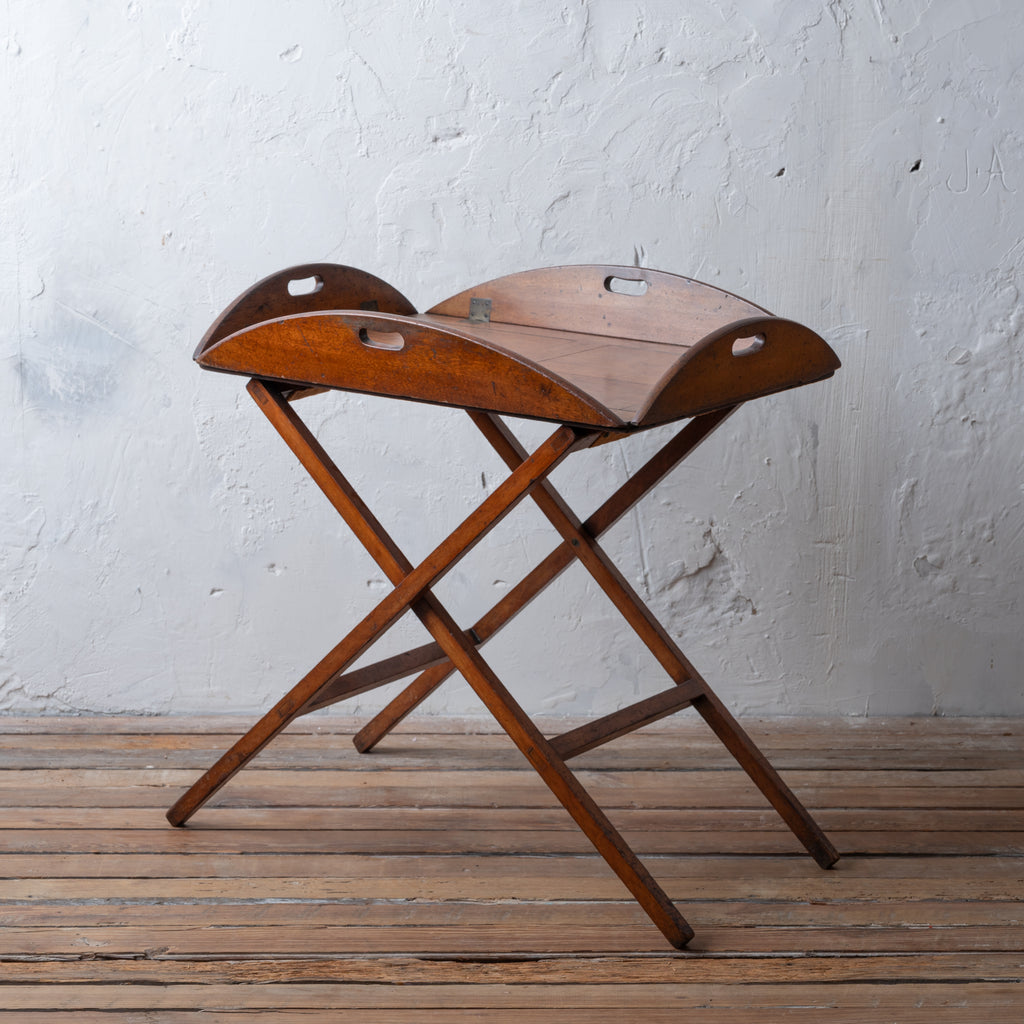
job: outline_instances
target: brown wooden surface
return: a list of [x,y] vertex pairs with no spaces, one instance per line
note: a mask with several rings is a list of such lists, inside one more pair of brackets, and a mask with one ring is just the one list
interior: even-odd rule
[[[432,307],[430,314],[460,319],[469,317],[472,297],[491,299],[490,322],[568,332],[592,337],[626,338],[690,347],[707,334],[733,321],[771,314],[753,303],[715,287],[664,271],[611,265],[579,265],[530,270],[478,284]],[[642,295],[621,294],[608,289],[610,279],[641,282],[647,287]]]
[[[252,287],[221,315],[197,349],[196,358],[205,368],[271,379],[297,386],[328,387],[591,426],[634,429],[685,417],[831,376],[839,364],[832,350],[814,332],[771,316],[756,305],[708,285],[663,272],[611,266],[560,267],[517,274],[480,285],[438,304],[428,314],[415,314],[407,300],[380,280],[353,269],[319,264],[285,270]],[[324,282],[319,291],[303,296],[288,295],[288,280],[312,277]],[[608,288],[612,280],[640,282],[647,288],[643,295],[623,295]],[[485,298],[491,303],[489,322],[471,316],[472,298]],[[736,355],[733,345],[755,337],[765,342],[761,351]]]
[[[253,285],[235,299],[209,328],[194,353],[196,359],[218,341],[251,325],[286,316],[316,311],[365,308],[402,315],[415,314],[415,308],[409,300],[386,282],[366,272],[351,267],[322,263],[295,266],[272,274]],[[290,283],[319,282],[315,290],[293,295],[289,289]]]
[[[1015,720],[757,721],[748,730],[832,831],[845,856],[833,871],[819,872],[696,714],[685,713],[579,757],[583,777],[636,848],[652,858],[670,896],[685,900],[699,936],[684,954],[670,951],[595,852],[565,845],[577,832],[509,742],[485,723],[422,719],[397,727],[369,758],[346,743],[359,721],[323,713],[296,721],[186,834],[165,828],[160,811],[176,788],[242,727],[242,719],[0,719],[0,1022],[74,1021],[81,1024],[334,1021],[348,1012],[372,1022],[510,1021],[677,1021],[692,1011],[711,1022],[1020,1022],[1024,1013],[1024,725]],[[580,721],[546,720],[548,736],[586,724]],[[292,805],[301,792],[315,794],[315,805]],[[448,768],[436,772],[437,751],[448,753]],[[493,814],[496,799],[511,809],[504,819]]]
[[[698,345],[683,353],[663,377],[650,388],[648,402],[637,412],[637,422],[648,424],[667,422],[677,418],[680,408],[693,414],[803,385],[829,377],[839,368],[839,360],[814,332],[790,320],[772,318],[749,320],[726,326],[709,335]],[[737,354],[735,346],[753,335],[761,344],[760,348]]]
[[[199,363],[206,368],[299,385],[309,384],[467,408],[489,409],[524,416],[598,427],[621,426],[621,419],[576,385],[509,349],[499,349],[477,340],[470,324],[453,320],[447,328],[422,323],[418,318],[365,312],[324,312],[301,314],[269,320],[218,341],[200,355]],[[365,344],[361,337],[400,335],[402,346],[397,350]]]

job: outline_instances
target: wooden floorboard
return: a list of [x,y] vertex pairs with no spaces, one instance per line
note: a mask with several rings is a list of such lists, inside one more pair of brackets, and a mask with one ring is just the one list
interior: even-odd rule
[[[572,766],[692,924],[697,936],[685,952],[672,951],[507,740],[486,723],[411,718],[370,755],[357,755],[349,739],[361,722],[320,713],[296,722],[182,831],[166,824],[163,810],[251,723],[239,718],[0,718],[0,1023],[175,1024],[333,1021],[348,1009],[364,1024],[549,1022],[676,1021],[697,1010],[702,1022],[1021,1022],[1024,1011],[1024,722],[1004,719],[782,720],[744,723],[844,855],[832,871],[819,870],[705,727],[684,715],[581,756]],[[579,724],[559,720],[551,734]]]

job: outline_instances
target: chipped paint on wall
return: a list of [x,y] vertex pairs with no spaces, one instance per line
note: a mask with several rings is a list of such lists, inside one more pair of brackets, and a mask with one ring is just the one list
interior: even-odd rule
[[[607,546],[706,676],[740,712],[801,714],[1024,713],[1021,582],[1024,577],[1024,366],[1019,271],[1024,249],[1021,31],[1024,11],[997,0],[872,0],[527,1],[501,10],[477,0],[409,5],[352,0],[271,3],[9,1],[0,14],[0,54],[8,134],[0,175],[0,431],[6,483],[0,491],[0,710],[21,713],[257,710],[295,681],[387,587],[233,379],[197,372],[188,356],[215,314],[253,280],[289,264],[321,259],[358,265],[391,281],[422,308],[474,282],[533,266],[602,261],[652,266],[704,279],[815,327],[834,345],[845,365],[833,381],[750,404],[607,537]],[[504,471],[455,412],[340,395],[303,410],[411,559],[423,557]],[[664,685],[658,670],[578,568],[569,571],[486,651],[527,708],[566,713],[606,712]],[[471,621],[556,542],[538,513],[524,506],[437,589],[462,621]],[[578,456],[585,471],[555,477],[585,516],[666,435],[660,431]],[[455,680],[430,703],[430,711],[476,713],[476,698]],[[423,640],[418,625],[402,621],[383,652]],[[536,442],[544,428],[522,423],[523,436]],[[379,706],[379,693],[342,709]]]

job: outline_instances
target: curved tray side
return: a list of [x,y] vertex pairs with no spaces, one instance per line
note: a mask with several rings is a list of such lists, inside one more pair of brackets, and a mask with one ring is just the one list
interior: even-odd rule
[[714,332],[681,356],[653,390],[650,399],[635,421],[637,426],[651,426],[828,378],[841,366],[840,361],[828,344],[809,328],[790,320],[773,317],[753,317],[736,322]]
[[471,298],[490,299],[490,322],[552,328],[601,336],[673,343],[675,326],[683,322],[699,325],[699,337],[742,318],[768,314],[763,308],[713,286],[662,271],[613,265],[579,265],[532,270],[498,278],[454,295],[430,309],[428,313],[459,318],[469,318]]
[[196,359],[204,368],[309,386],[343,389],[596,427],[622,427],[624,421],[574,385],[528,359],[454,330],[439,329],[402,316],[345,310],[285,316],[249,327],[213,343]]
[[[351,309],[364,309],[410,316],[417,311],[407,298],[383,280],[357,268],[327,263],[315,263],[294,266],[265,277],[237,297],[221,314],[206,333],[192,357],[198,361],[203,353],[217,342],[249,326],[285,316],[324,310]],[[294,282],[303,283],[312,282],[312,289],[293,295],[288,287]]]

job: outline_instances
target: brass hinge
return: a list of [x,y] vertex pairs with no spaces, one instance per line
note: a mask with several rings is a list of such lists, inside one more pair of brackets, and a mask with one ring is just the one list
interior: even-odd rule
[[470,301],[468,321],[472,323],[485,323],[490,322],[492,304],[492,300],[488,298],[471,297]]

